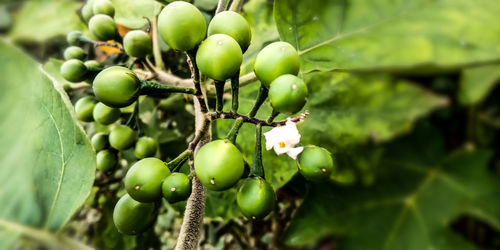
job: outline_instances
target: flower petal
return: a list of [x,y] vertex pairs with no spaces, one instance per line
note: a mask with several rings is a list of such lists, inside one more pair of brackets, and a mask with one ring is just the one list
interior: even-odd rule
[[295,160],[299,154],[303,151],[303,147],[295,147],[297,148],[292,148],[287,152],[288,156],[289,156],[293,159]]

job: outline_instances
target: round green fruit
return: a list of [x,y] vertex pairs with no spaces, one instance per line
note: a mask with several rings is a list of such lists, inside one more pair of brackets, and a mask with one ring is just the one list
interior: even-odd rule
[[109,135],[109,142],[111,146],[112,147],[118,150],[124,150],[129,148],[133,146],[135,142],[137,137],[136,132],[129,127],[124,125],[118,125],[113,128],[112,129]]
[[93,0],[90,0],[82,7],[81,12],[82,18],[86,21],[84,22],[89,22],[89,21],[94,14],[93,11]]
[[98,14],[93,16],[90,20],[88,25],[90,31],[95,37],[96,38],[101,41],[113,40],[115,37],[117,33],[117,29],[116,24],[112,18],[110,16],[102,14]]
[[128,106],[137,100],[139,94],[140,82],[136,75],[130,69],[119,66],[112,66],[98,73],[93,82],[93,90],[98,100],[111,107],[119,108]]
[[132,198],[126,193],[116,204],[113,213],[113,220],[117,230],[123,234],[130,235],[135,235],[141,233],[145,231],[150,227],[151,227],[156,218],[157,214],[157,208],[154,203],[142,203],[137,201]]
[[297,75],[299,71],[300,67],[300,61],[299,56],[297,52],[293,46],[286,42],[275,42],[268,45],[263,49],[259,53],[256,58],[254,66],[254,70],[259,80],[268,88],[273,80],[282,75],[287,74]]
[[315,146],[307,146],[299,156],[297,161],[298,165],[299,171],[306,179],[313,181],[317,181],[324,180],[328,179],[331,173],[334,172],[334,163],[331,155],[329,151],[323,148]]
[[93,137],[91,139],[91,143],[95,150],[98,152],[109,147],[109,142],[108,135],[104,133],[100,132],[93,135]]
[[98,61],[94,60],[88,60],[84,62],[84,65],[87,67],[88,71],[95,72],[101,71],[103,68],[103,67]]
[[85,54],[82,48],[75,46],[71,46],[67,48],[66,48],[64,52],[63,56],[65,60],[76,59],[82,60],[85,56]]
[[93,120],[93,110],[96,104],[96,102],[93,98],[89,96],[87,96],[80,98],[75,104],[75,111],[77,118],[81,121],[88,122],[92,122]]
[[221,81],[228,79],[238,73],[242,62],[242,52],[238,43],[230,36],[223,34],[215,34],[203,41],[199,47],[196,56],[196,61],[199,69],[202,73],[210,78]]
[[255,219],[264,217],[272,211],[276,201],[275,193],[273,189],[270,184],[263,179],[259,177],[254,177],[252,178],[248,178],[244,180],[237,194],[237,203],[241,210],[243,214],[249,218]]
[[81,43],[80,39],[83,35],[81,31],[74,30],[76,31],[72,31],[67,34],[66,39],[69,45],[73,46],[77,46],[81,44]]
[[192,4],[182,1],[174,1],[163,8],[158,17],[158,31],[163,40],[172,48],[176,50],[186,51],[195,48],[205,37],[207,28],[205,19],[200,11]]
[[215,34],[225,34],[230,36],[237,41],[240,46],[242,51],[246,51],[250,44],[251,38],[251,31],[250,26],[243,16],[237,13],[232,11],[224,11],[215,15],[211,21],[208,27],[208,36]]
[[118,162],[118,158],[115,152],[110,151],[112,150],[106,149],[105,149],[100,151],[96,154],[97,165],[97,169],[103,171],[103,172],[107,172],[115,168]]
[[62,64],[60,71],[61,75],[67,80],[71,82],[80,82],[86,79],[87,69],[83,62],[77,59],[70,59]]
[[108,125],[113,123],[117,121],[120,117],[121,113],[119,108],[114,108],[107,106],[101,102],[100,102],[95,105],[93,112],[93,116],[95,121],[100,123],[104,125]]
[[140,58],[144,58],[152,52],[152,41],[148,34],[141,30],[135,30],[128,32],[125,36],[123,40],[124,49],[126,53],[130,56]]
[[191,185],[191,181],[187,175],[183,173],[176,172],[165,178],[162,185],[162,190],[163,196],[169,203],[173,203],[186,200],[190,196],[192,188]]
[[153,138],[145,136],[144,137],[140,137],[136,143],[134,152],[135,156],[139,159],[142,159],[148,157],[153,157],[156,153],[158,146],[157,142]]
[[170,175],[171,172],[165,163],[157,158],[145,158],[135,163],[128,171],[124,181],[126,192],[134,199],[141,202],[153,202],[162,198],[162,184],[166,177]]
[[270,102],[273,108],[277,111],[283,113],[288,113],[292,114],[300,111],[307,101],[308,91],[307,87],[303,80],[293,75],[288,74],[277,77],[271,84],[269,91],[269,96]]
[[203,146],[196,155],[194,160],[195,172],[200,181],[207,189],[219,191],[228,189],[236,184],[241,177],[244,171],[244,163],[242,154],[234,144],[227,140],[215,140]]
[[93,6],[93,12],[95,15],[100,14],[102,14],[107,15],[112,17],[114,15],[115,11],[115,9],[111,1],[107,0],[95,0]]

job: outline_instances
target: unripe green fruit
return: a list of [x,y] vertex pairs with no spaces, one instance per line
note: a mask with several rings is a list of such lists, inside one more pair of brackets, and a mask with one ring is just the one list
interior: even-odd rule
[[108,125],[113,123],[116,122],[119,118],[121,114],[120,109],[107,106],[101,102],[100,102],[95,105],[93,112],[93,116],[95,121],[100,123],[104,125]]
[[97,39],[102,41],[113,40],[115,37],[117,33],[117,29],[116,24],[112,18],[110,16],[102,14],[98,14],[93,16],[90,20],[88,25],[91,32]]
[[81,121],[87,122],[91,122],[93,121],[93,117],[92,115],[96,102],[93,98],[89,96],[87,96],[80,98],[75,104],[75,111],[77,118]]
[[176,50],[186,51],[195,48],[205,37],[207,28],[205,19],[200,11],[192,4],[182,1],[174,1],[163,8],[158,17],[158,31],[163,40],[172,48]]
[[268,45],[263,49],[259,53],[256,58],[254,66],[254,70],[259,80],[267,87],[278,77],[282,75],[287,74],[297,75],[299,71],[300,67],[300,59],[298,54],[294,47],[288,43],[284,42],[275,42]]
[[117,203],[114,209],[113,214],[113,220],[116,227],[119,232],[123,234],[130,235],[135,235],[141,233],[145,231],[150,227],[151,227],[156,218],[157,214],[157,208],[154,203],[142,203],[137,201],[132,198],[126,193]]
[[103,68],[103,67],[98,61],[94,60],[88,60],[84,62],[84,64],[87,68],[88,71],[95,72],[101,71]]
[[72,31],[67,34],[66,39],[69,45],[73,46],[77,46],[81,44],[80,37],[84,36],[83,35],[81,31],[74,30],[76,31]]
[[240,46],[242,51],[245,52],[250,44],[251,38],[251,31],[250,26],[243,16],[237,13],[232,11],[224,11],[215,15],[211,21],[208,27],[208,36],[215,34],[225,34],[230,36],[237,41]]
[[159,200],[162,196],[162,184],[165,178],[170,175],[171,172],[165,163],[157,158],[144,158],[133,165],[126,174],[124,182],[127,193],[134,199],[141,202],[151,202]]
[[215,80],[223,81],[237,74],[241,65],[242,59],[242,52],[238,43],[230,36],[223,34],[215,34],[203,41],[199,47],[196,55],[196,59],[200,72]]
[[130,56],[139,58],[143,58],[152,53],[152,41],[148,34],[141,30],[134,30],[129,32],[124,36],[123,43],[125,52]]
[[93,12],[95,15],[100,14],[108,15],[109,16],[113,17],[114,13],[115,13],[115,9],[111,1],[107,0],[95,0],[93,6]]
[[107,106],[119,108],[128,106],[137,100],[139,94],[140,82],[136,75],[130,69],[119,66],[112,66],[100,72],[95,78],[93,82],[93,89],[97,99],[107,105]]
[[104,149],[104,150],[99,151],[96,156],[97,164],[97,169],[103,171],[103,172],[107,172],[115,168],[118,162],[118,159],[117,154],[108,149]]
[[144,137],[140,137],[136,143],[134,152],[135,156],[139,159],[142,159],[148,157],[153,157],[156,153],[158,146],[157,142],[153,138],[145,136]]
[[85,22],[89,22],[89,21],[94,14],[93,11],[93,2],[94,1],[90,0],[82,7],[81,12],[82,16],[85,21]]
[[133,146],[135,142],[137,137],[136,132],[129,127],[124,125],[116,125],[111,131],[109,135],[109,142],[111,146],[112,147],[118,150],[124,150],[129,148]]
[[162,185],[162,190],[163,196],[169,203],[173,203],[186,200],[190,196],[192,189],[191,185],[191,181],[187,175],[183,173],[176,172],[172,174],[165,178]]
[[82,60],[85,56],[85,54],[82,48],[75,46],[71,46],[67,48],[66,48],[63,56],[65,60],[76,59]]
[[323,148],[315,146],[307,146],[299,156],[297,161],[298,165],[299,171],[306,179],[313,181],[318,181],[328,179],[331,173],[334,172],[334,163],[331,155],[329,151]]
[[270,184],[263,179],[259,177],[255,177],[253,178],[248,178],[244,180],[237,194],[237,203],[241,210],[243,214],[249,218],[255,219],[264,217],[272,211],[276,201],[275,193],[273,189]]
[[96,151],[96,152],[100,151],[109,147],[109,142],[108,135],[104,133],[100,132],[98,133],[97,133],[92,137],[91,142],[92,145]]
[[293,114],[301,110],[305,104],[307,99],[308,94],[308,90],[306,85],[303,80],[293,75],[288,74],[280,76],[273,81],[269,89],[269,96],[270,102],[273,108],[277,111],[283,113],[289,113]]
[[228,189],[236,184],[243,174],[244,166],[243,156],[236,146],[228,140],[215,140],[201,147],[194,160],[195,172],[200,181],[207,189],[219,191]]
[[77,59],[70,59],[62,64],[60,71],[61,75],[67,80],[71,82],[80,82],[86,79],[87,69],[83,62]]

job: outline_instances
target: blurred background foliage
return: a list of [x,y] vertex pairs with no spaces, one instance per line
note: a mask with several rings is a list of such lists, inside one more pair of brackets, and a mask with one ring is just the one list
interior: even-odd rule
[[[244,220],[235,202],[235,190],[208,193],[201,245],[202,249],[440,249],[500,249],[500,97],[500,17],[500,1],[438,0],[329,0],[250,0],[245,3],[242,14],[252,26],[253,42],[244,56],[242,74],[252,71],[254,58],[265,45],[280,39],[295,45],[301,56],[302,70],[300,74],[309,87],[310,96],[305,109],[311,114],[299,127],[302,145],[315,144],[331,150],[339,169],[327,183],[311,184],[298,175],[296,163],[286,156],[276,156],[271,150],[263,153],[266,176],[278,193],[278,203],[273,213],[261,222]],[[85,93],[70,90],[68,97],[62,89],[68,83],[58,74],[67,32],[77,29],[89,34],[79,13],[85,2],[74,0],[46,0],[0,1],[0,73],[4,90],[0,92],[0,114],[4,117],[0,124],[0,182],[0,249],[38,249],[40,240],[50,249],[53,241],[60,241],[74,249],[83,248],[82,244],[101,249],[171,249],[175,244],[181,223],[184,204],[164,204],[154,229],[138,237],[124,236],[116,231],[111,216],[114,204],[124,192],[119,181],[134,158],[124,153],[123,167],[111,177],[94,176],[95,156],[84,133],[73,117],[71,103]],[[162,159],[170,159],[182,151],[193,132],[193,107],[179,94],[160,102],[150,98],[141,98],[141,124],[147,134],[160,142]],[[140,0],[112,0],[116,9],[115,20],[122,31],[140,28],[148,24],[144,16],[152,19],[168,1]],[[168,69],[182,77],[190,77],[184,54],[172,51],[163,43],[162,49]],[[244,125],[237,140],[247,162],[251,163],[255,140],[252,126]],[[240,112],[248,112],[256,95],[260,83],[254,82],[240,89]],[[217,5],[217,0],[195,0],[194,4],[210,19]],[[214,138],[223,137],[231,127],[231,121],[219,120],[213,128]],[[109,128],[84,125],[86,132],[105,131]],[[271,111],[270,105],[265,105],[257,116],[264,119]],[[51,176],[52,171],[56,177],[63,172],[65,177],[55,181]],[[100,49],[94,53],[105,53],[101,60],[113,59]]]

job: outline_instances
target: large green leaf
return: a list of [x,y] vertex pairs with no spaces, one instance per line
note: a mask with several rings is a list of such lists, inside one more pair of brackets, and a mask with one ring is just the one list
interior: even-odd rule
[[[472,63],[485,62],[500,59],[500,35],[500,26],[490,24],[499,23],[500,1],[494,0],[485,0],[478,2],[467,0],[420,0],[404,1],[382,0],[307,0],[275,0],[275,17],[281,39],[294,45],[300,52],[303,72],[315,70],[403,70],[413,67],[428,70],[447,68],[453,68]],[[486,26],[489,32],[483,31]]]
[[484,99],[490,92],[500,80],[500,64],[491,64],[493,65],[488,65],[470,68],[463,70],[461,77],[459,90],[458,94],[458,98],[461,104],[468,105],[476,104]]
[[95,154],[86,136],[74,117],[68,98],[63,92],[56,90],[50,79],[40,71],[41,67],[37,62],[16,48],[0,39],[0,75],[2,75],[2,90],[0,94],[0,113],[2,117],[0,124],[0,181],[2,185],[0,192],[0,242],[15,242],[17,234],[30,231],[22,228],[27,227],[55,231],[62,227],[82,204],[90,192],[94,177],[95,167]]
[[152,0],[112,0],[113,4],[115,8],[115,16],[114,16],[116,23],[124,26],[131,29],[138,29],[148,24],[147,18],[152,21],[161,10],[162,6],[159,2]]
[[354,74],[336,72],[312,73],[305,77],[310,93],[305,109],[309,110],[310,114],[306,121],[299,126],[304,142],[320,145],[332,145],[341,146],[349,144],[365,143],[369,141],[379,142],[388,140],[399,134],[409,131],[412,127],[412,123],[418,118],[448,103],[447,99],[436,95],[408,81],[391,77],[387,75],[371,74]]
[[64,36],[72,30],[82,30],[86,27],[77,14],[77,10],[81,7],[82,3],[80,2],[69,0],[35,0],[31,1],[27,1],[21,10],[16,14],[13,26],[9,35],[17,42],[34,42],[41,43],[58,36]]
[[409,250],[436,249],[475,249],[472,245],[448,229],[452,221],[462,215],[473,216],[488,223],[496,229],[500,229],[500,202],[496,198],[500,192],[499,177],[486,169],[491,153],[485,150],[469,151],[458,151],[448,155],[444,152],[444,144],[439,134],[434,131],[428,131],[424,133],[417,133],[390,146],[386,151],[379,167],[379,178],[377,184],[371,187],[355,187],[345,188],[327,184],[313,186],[302,205],[292,220],[284,235],[285,243],[292,245],[305,245],[316,241],[324,237],[333,236],[337,237],[340,249],[405,249]]

